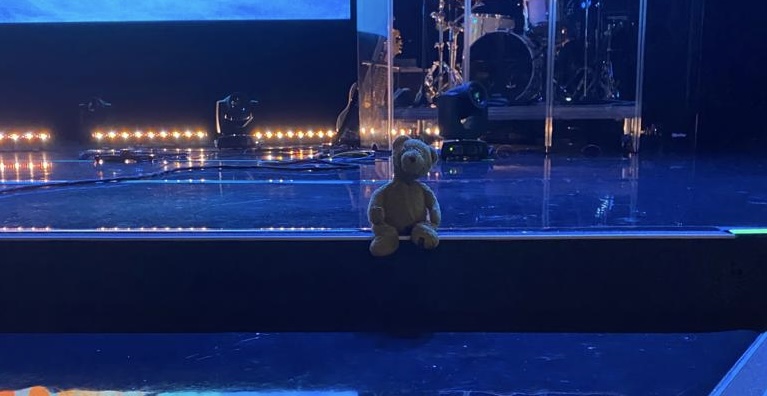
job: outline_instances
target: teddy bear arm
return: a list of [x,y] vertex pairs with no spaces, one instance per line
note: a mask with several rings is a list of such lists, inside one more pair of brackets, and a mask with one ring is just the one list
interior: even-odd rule
[[428,211],[430,223],[435,227],[439,226],[441,222],[441,210],[435,194],[433,192],[428,186],[424,185],[425,205]]
[[368,208],[368,217],[371,224],[376,225],[381,225],[385,223],[384,201],[384,195],[381,190],[375,192],[371,198]]

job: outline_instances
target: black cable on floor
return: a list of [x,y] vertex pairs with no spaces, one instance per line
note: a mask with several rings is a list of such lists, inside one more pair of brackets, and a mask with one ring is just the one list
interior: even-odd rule
[[7,195],[15,193],[57,187],[67,187],[119,183],[124,182],[160,178],[179,173],[212,170],[254,170],[252,169],[291,171],[343,171],[360,169],[358,164],[341,161],[310,159],[308,160],[282,161],[264,161],[254,165],[206,165],[177,168],[155,172],[101,179],[87,179],[53,183],[43,183],[10,188],[0,190],[0,195]]

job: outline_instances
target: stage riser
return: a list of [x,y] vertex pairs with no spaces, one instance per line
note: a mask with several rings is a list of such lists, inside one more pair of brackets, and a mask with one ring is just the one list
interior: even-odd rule
[[686,332],[734,329],[767,329],[767,238],[740,237],[727,239],[590,239],[574,240],[444,241],[435,252],[422,252],[405,240],[399,252],[389,258],[375,259],[368,253],[366,240],[251,241],[129,240],[122,241],[46,240],[1,241],[0,332],[205,332],[238,331],[365,331],[412,332],[453,331],[574,332]]

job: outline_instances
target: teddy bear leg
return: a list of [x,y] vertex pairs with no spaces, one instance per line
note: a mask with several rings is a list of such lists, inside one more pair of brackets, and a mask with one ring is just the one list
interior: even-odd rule
[[389,255],[395,252],[399,246],[399,235],[396,229],[392,226],[384,224],[379,225],[373,225],[372,228],[374,234],[374,238],[370,245],[369,250],[373,256],[380,257]]
[[436,231],[430,224],[424,223],[420,223],[413,227],[411,235],[411,240],[417,245],[426,249],[433,249],[437,247],[439,243],[438,235]]

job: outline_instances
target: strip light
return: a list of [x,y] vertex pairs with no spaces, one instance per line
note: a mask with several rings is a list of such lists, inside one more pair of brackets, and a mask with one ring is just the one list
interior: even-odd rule
[[92,133],[93,140],[100,143],[121,143],[164,144],[174,144],[198,142],[207,142],[208,135],[207,131],[200,129],[178,128],[140,129],[131,130],[126,128],[116,128],[105,130],[97,130]]
[[11,131],[0,130],[0,146],[20,144],[28,144],[32,143],[39,144],[44,144],[51,140],[51,135],[49,131],[45,130],[9,130]]
[[767,235],[767,228],[741,228],[739,229],[733,229],[729,230],[729,232],[735,235]]
[[272,128],[254,130],[251,134],[257,141],[278,142],[289,142],[293,143],[314,142],[330,142],[336,134],[335,130],[323,128]]

